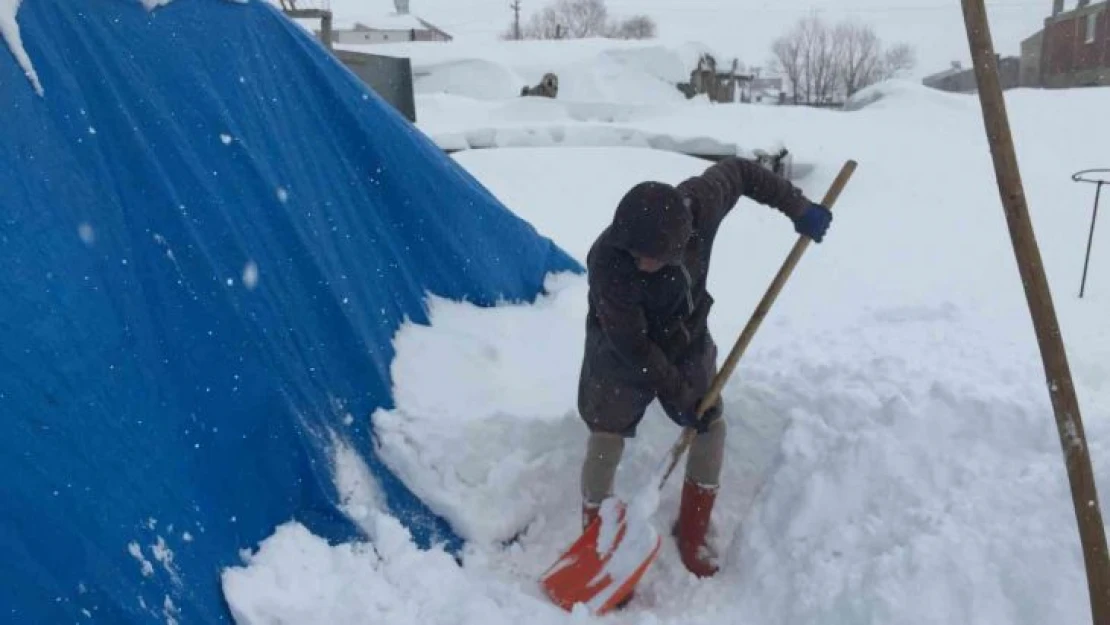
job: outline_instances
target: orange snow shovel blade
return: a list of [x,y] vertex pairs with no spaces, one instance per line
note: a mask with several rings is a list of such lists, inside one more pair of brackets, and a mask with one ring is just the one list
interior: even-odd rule
[[541,577],[541,584],[548,597],[556,604],[570,612],[578,604],[583,604],[595,616],[603,615],[622,603],[630,594],[658,555],[662,542],[661,538],[647,522],[637,523],[630,537],[624,504],[617,503],[611,507],[603,507],[603,512],[585,529],[583,533]]

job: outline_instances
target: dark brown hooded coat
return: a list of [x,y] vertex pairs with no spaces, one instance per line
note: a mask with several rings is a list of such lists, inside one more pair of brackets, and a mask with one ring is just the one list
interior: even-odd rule
[[[587,256],[589,290],[585,348],[579,388],[579,412],[592,429],[632,434],[649,401],[657,396],[671,417],[694,406],[680,405],[705,394],[715,369],[716,348],[707,330],[707,319],[714,300],[705,289],[712,249],[721,222],[743,196],[795,218],[808,206],[809,200],[789,181],[750,160],[733,157],[709,167],[702,175],[689,178],[676,187],[658,182],[644,182],[632,188],[619,203],[612,222],[598,237]],[[653,274],[638,270],[633,253],[664,261],[668,264]]]

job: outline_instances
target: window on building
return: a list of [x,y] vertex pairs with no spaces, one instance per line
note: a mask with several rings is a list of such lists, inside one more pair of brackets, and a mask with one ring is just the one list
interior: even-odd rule
[[1087,15],[1086,30],[1086,34],[1085,43],[1090,44],[1095,42],[1096,29],[1097,25],[1098,12],[1093,12]]

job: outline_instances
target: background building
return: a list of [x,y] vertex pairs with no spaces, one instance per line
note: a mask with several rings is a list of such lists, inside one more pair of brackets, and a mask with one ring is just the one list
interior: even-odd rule
[[[957,61],[947,70],[925,77],[922,82],[927,86],[944,91],[962,93],[974,92],[977,88],[977,82],[973,68],[964,68],[961,63]],[[1003,57],[996,55],[1000,81],[1003,89],[1010,89],[1019,86],[1021,71],[1021,59],[1014,57]]]
[[1054,88],[1086,86],[1110,85],[1110,3],[1104,1],[1093,5],[1087,0],[1079,0],[1075,9],[1064,11],[1064,0],[1054,0],[1051,16],[1046,19],[1044,29],[1041,34],[1043,43],[1039,63],[1040,86]]
[[333,42],[340,44],[365,44],[392,43],[408,41],[452,41],[452,36],[426,21],[411,14],[392,13],[370,20],[361,20],[346,28],[333,30]]
[[[1092,4],[1089,0],[1078,0],[1073,9],[1065,10],[1065,0],[1052,0],[1050,15],[1045,19],[1043,28],[1022,41],[1020,57],[999,58],[999,70],[1003,88],[1028,87],[1065,88],[1073,87],[1110,85],[1110,2],[1106,1]],[[957,62],[950,68],[927,77],[922,81],[925,85],[942,90],[956,92],[971,92],[976,90],[976,81],[972,67],[965,69]]]

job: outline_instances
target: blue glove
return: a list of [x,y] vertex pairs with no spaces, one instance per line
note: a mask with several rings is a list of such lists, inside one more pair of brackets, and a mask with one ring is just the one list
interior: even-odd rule
[[679,424],[683,427],[693,429],[696,433],[701,434],[708,432],[709,423],[707,418],[698,419],[695,406],[694,408],[679,414],[678,419]]
[[701,395],[687,381],[681,381],[675,389],[668,395],[660,397],[660,401],[666,411],[679,426],[692,428],[703,434],[707,429],[708,424],[697,419],[697,408],[701,400]]
[[810,203],[808,207],[798,217],[794,219],[795,230],[799,234],[807,236],[817,243],[822,241],[828,229],[832,219],[832,213],[825,207],[816,203]]
[[697,409],[703,398],[690,392],[687,396],[685,404],[677,411],[676,420],[680,426],[693,429],[700,434],[708,431],[708,419],[703,418],[699,419],[697,415]]

